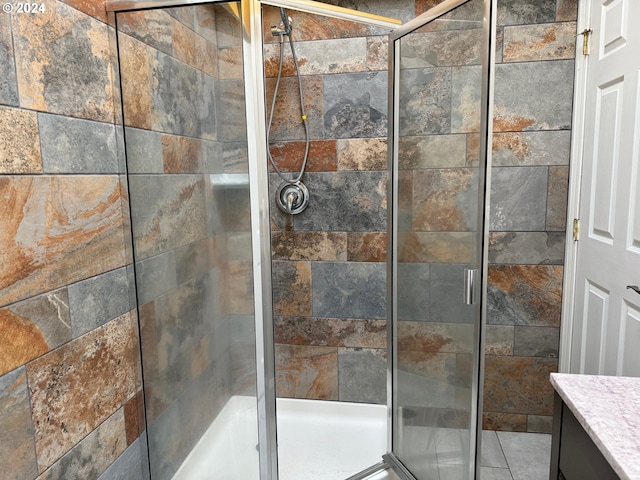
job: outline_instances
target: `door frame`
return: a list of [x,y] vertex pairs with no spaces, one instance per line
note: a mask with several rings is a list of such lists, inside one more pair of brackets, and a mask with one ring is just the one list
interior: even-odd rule
[[[484,226],[477,233],[477,248],[482,257],[479,265],[481,269],[480,288],[481,295],[478,301],[479,313],[474,331],[474,343],[477,347],[473,360],[473,372],[471,388],[472,401],[470,425],[475,425],[475,434],[470,437],[469,479],[479,478],[482,425],[484,362],[484,333],[486,329],[488,273],[488,248],[490,208],[491,173],[495,63],[495,50],[497,15],[497,0],[484,0],[484,35],[487,40],[483,45],[482,86],[481,108],[483,113],[479,132],[480,140],[480,152],[485,156],[479,160],[480,176],[484,178],[484,189],[479,189],[477,201],[485,207],[478,210],[478,225]],[[387,281],[387,349],[388,361],[387,384],[388,422],[388,453],[383,456],[385,464],[392,468],[404,480],[416,480],[393,452],[393,428],[397,423],[397,409],[393,408],[397,392],[397,378],[394,374],[394,367],[397,363],[397,351],[394,347],[394,341],[397,337],[397,305],[394,301],[397,296],[397,286],[395,280],[397,276],[397,246],[393,236],[398,226],[398,149],[391,146],[398,144],[398,130],[399,106],[395,100],[399,92],[399,68],[396,68],[396,61],[400,56],[399,39],[427,23],[470,1],[468,0],[446,0],[389,34],[389,62],[388,165],[388,188]]]
[[[564,272],[562,298],[558,372],[569,374],[571,363],[572,337],[576,288],[578,241],[574,240],[574,219],[580,219],[581,177],[582,179],[585,121],[586,92],[589,61],[589,56],[581,53],[583,42],[582,34],[577,34],[576,39],[576,49],[572,122],[570,163],[567,214],[565,246]],[[591,28],[590,10],[591,0],[578,2],[578,12],[577,33]]]

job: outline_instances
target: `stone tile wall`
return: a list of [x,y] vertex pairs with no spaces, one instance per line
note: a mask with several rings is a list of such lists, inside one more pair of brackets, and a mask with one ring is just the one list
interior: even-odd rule
[[[307,174],[302,178],[312,192],[308,211],[294,218],[281,214],[273,204],[272,232],[279,396],[382,402],[386,396],[381,382],[369,381],[368,389],[356,384],[360,369],[354,365],[366,355],[343,361],[354,351],[376,353],[379,361],[366,360],[378,379],[384,375],[384,316],[379,316],[384,288],[386,249],[385,159],[386,155],[386,40],[377,29],[289,12],[294,19],[294,34],[303,78],[312,142]],[[489,315],[485,377],[485,427],[506,430],[546,431],[550,423],[552,393],[546,377],[557,367],[557,357],[571,125],[576,0],[499,0],[491,213]],[[272,131],[272,153],[285,171],[298,171],[304,136],[298,118],[294,72],[289,50],[285,49],[284,76]],[[442,152],[460,158],[460,166],[474,166],[478,138],[471,133],[466,140],[460,135],[424,137],[414,145],[415,153],[430,152],[421,168],[427,168],[419,185],[446,185],[452,181],[437,173]],[[462,231],[422,233],[404,246],[407,261],[442,258],[447,262],[463,259],[468,235]],[[441,1],[381,2],[330,2],[407,20],[436,5]],[[429,63],[446,65],[451,59],[452,41],[434,34]],[[278,46],[273,43],[265,45],[268,99],[272,96],[278,62]],[[434,117],[410,122],[418,131],[404,131],[413,136],[442,127]],[[270,42],[269,26],[279,22],[279,11],[265,11],[265,41]],[[474,130],[457,113],[450,117],[454,133]],[[449,213],[440,220],[428,212],[421,217],[423,226],[455,220]],[[437,210],[450,213],[445,197]],[[378,330],[374,344],[369,333],[374,324]],[[272,173],[271,185],[274,189],[281,181]],[[473,59],[473,48],[463,49]],[[425,55],[416,51],[416,62]],[[402,290],[411,293],[412,284]]]
[[117,478],[114,473],[127,458],[127,479],[144,478],[144,453],[139,436],[144,431],[137,321],[131,264],[122,128],[118,125],[115,50],[113,21],[104,10],[104,2],[42,0],[45,11],[28,15],[0,13],[0,248],[0,453],[3,479],[58,479]]
[[[287,397],[381,403],[386,401],[386,165],[387,99],[386,48],[381,48],[379,32],[365,26],[289,11],[294,23],[293,35],[301,72],[311,141],[309,160],[303,180],[312,195],[307,210],[294,217],[282,214],[272,201],[273,282],[276,346],[277,395]],[[280,169],[286,172],[299,172],[304,152],[304,131],[301,124],[297,82],[290,50],[287,43],[282,79],[271,132],[271,152]],[[265,65],[267,80],[267,104],[271,103],[278,67],[279,47],[269,28],[281,20],[278,9],[264,8]],[[357,7],[377,9],[379,13],[413,18],[413,1],[394,4],[387,2],[357,2]],[[273,172],[270,177],[272,195],[282,180]]]
[[553,397],[547,374],[557,370],[569,167],[577,5],[577,0],[501,0],[498,12],[498,37],[501,41],[497,54],[494,129],[489,256],[488,324],[486,334],[484,425],[489,429],[537,432],[550,432]]
[[222,7],[206,5],[118,14],[119,41],[132,225],[140,318],[151,475],[155,479],[171,478],[232,394],[252,394],[255,389],[255,359],[248,185],[222,188],[215,180],[221,173],[247,173],[245,113],[240,23]]
[[[135,315],[132,301],[127,198],[118,118],[113,19],[106,16],[103,1],[44,0],[46,13],[26,16],[0,14],[0,252],[0,343],[0,453],[7,478],[121,478],[144,478],[144,425],[142,419]],[[274,270],[293,277],[300,294],[276,311],[280,395],[383,402],[380,378],[384,373],[385,321],[356,298],[364,291],[383,289],[385,249],[384,201],[386,45],[378,30],[309,16],[294,32],[299,43],[330,41],[304,55],[320,58],[344,36],[335,52],[353,52],[331,67],[320,68],[324,61],[309,61],[305,79],[314,143],[308,185],[323,184],[329,210],[297,225],[274,214]],[[499,64],[496,82],[496,123],[491,250],[491,314],[487,351],[485,425],[493,428],[538,431],[548,428],[551,401],[545,374],[556,367],[557,346],[570,128],[573,27],[577,0],[499,0]],[[218,34],[219,74],[223,101],[239,101],[237,49],[223,28]],[[408,20],[440,1],[436,0],[355,2],[339,3]],[[202,40],[192,47],[189,20],[160,41],[156,49],[176,48],[175,56],[193,64],[203,57],[192,53],[212,44]],[[301,148],[295,110],[280,109],[273,136],[284,156]],[[248,238],[233,227],[242,242],[228,241],[230,284],[249,292],[243,246]],[[229,299],[229,312],[240,312],[229,328],[241,339],[250,339],[250,318],[241,299]],[[327,298],[344,298],[361,319],[317,316],[312,308],[327,308]],[[190,142],[167,136],[146,144],[158,152],[197,148]],[[242,165],[242,143],[220,142],[227,167]],[[232,135],[243,122],[239,118],[220,121],[226,109],[217,110],[218,134]],[[192,174],[212,158],[203,153],[185,167]],[[267,45],[269,86],[273,89],[274,48]],[[135,106],[141,117],[159,104],[145,103],[143,95]],[[200,152],[208,151],[214,131],[204,128]],[[214,79],[213,65],[195,65],[194,69]],[[276,272],[275,295],[285,299],[289,282],[280,287]],[[143,172],[164,173],[164,163],[141,167]],[[161,292],[174,280],[151,276]],[[154,118],[160,129],[173,127],[171,118]],[[182,155],[167,155],[167,171],[171,171]],[[178,133],[191,132],[189,111]],[[365,362],[372,376],[359,386]],[[293,89],[293,78],[285,78],[282,91]],[[194,192],[205,187],[197,182],[185,185]],[[138,134],[153,136],[150,122]],[[210,103],[203,102],[203,114],[211,113]],[[246,371],[246,363],[236,362],[237,371]],[[311,282],[314,273],[330,277]],[[250,380],[235,387],[243,392]],[[176,67],[169,58],[162,67]],[[547,208],[536,209],[542,197]],[[294,156],[288,169],[297,169]],[[137,74],[148,75],[153,65]],[[83,405],[99,406],[98,413]],[[341,207],[350,214],[338,216]]]
[[[479,154],[479,144],[470,140],[477,137],[480,129],[482,72],[479,46],[482,42],[483,1],[474,0],[426,27],[411,33],[400,40],[400,84],[398,168],[398,253],[397,276],[398,287],[397,312],[398,402],[403,412],[398,427],[408,437],[414,426],[469,428],[472,400],[470,391],[474,345],[475,308],[463,303],[464,268],[470,268],[477,258],[476,243],[479,211],[478,202],[480,175],[478,164],[467,160]],[[399,448],[408,456],[415,445],[405,444]]]

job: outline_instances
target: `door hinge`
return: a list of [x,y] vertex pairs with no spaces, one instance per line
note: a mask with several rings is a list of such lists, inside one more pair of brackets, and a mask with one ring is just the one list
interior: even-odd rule
[[589,54],[589,43],[592,32],[592,30],[590,29],[586,29],[577,35],[582,35],[583,37],[583,55],[588,56]]
[[573,221],[573,240],[578,242],[580,230],[580,220],[576,218]]

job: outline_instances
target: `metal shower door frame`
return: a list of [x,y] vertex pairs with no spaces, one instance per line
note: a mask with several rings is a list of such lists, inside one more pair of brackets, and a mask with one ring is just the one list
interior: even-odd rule
[[[388,193],[388,225],[387,296],[388,346],[387,399],[389,416],[388,423],[388,453],[383,456],[384,461],[403,480],[418,480],[404,465],[394,452],[394,427],[398,421],[398,412],[394,402],[398,393],[398,379],[394,373],[397,362],[397,350],[394,343],[397,338],[397,286],[395,280],[397,276],[397,244],[394,233],[398,231],[398,187],[399,101],[400,67],[400,39],[410,33],[466,3],[471,0],[446,0],[389,34],[389,70]],[[484,189],[478,189],[478,204],[485,208],[478,208],[478,225],[484,226],[477,233],[477,248],[481,255],[481,294],[474,332],[474,344],[476,348],[473,357],[473,372],[471,390],[472,400],[470,425],[475,426],[475,434],[470,437],[469,479],[479,478],[480,464],[480,446],[482,430],[482,380],[484,376],[484,334],[486,322],[489,217],[489,204],[491,157],[491,147],[493,124],[493,89],[495,70],[496,6],[497,0],[484,0],[484,38],[482,54],[482,83],[480,139],[480,178],[484,178]]]
[[117,12],[208,4],[240,3],[240,11],[236,12],[242,22],[244,83],[248,139],[248,154],[252,244],[256,353],[256,378],[259,466],[260,480],[278,480],[278,466],[275,375],[275,352],[272,286],[269,184],[267,146],[262,17],[262,4],[300,11],[394,30],[403,23],[398,20],[309,0],[106,0],[106,12]]
[[[275,344],[273,332],[273,311],[271,265],[270,211],[267,148],[266,117],[263,43],[262,4],[284,8],[396,30],[401,21],[309,0],[242,0],[242,12],[244,32],[244,52],[245,86],[247,109],[247,129],[255,134],[254,142],[249,142],[249,155],[253,251],[256,329],[256,358],[258,370],[258,408],[260,471],[260,480],[278,480],[278,467],[275,378]],[[384,467],[376,466],[372,473]]]

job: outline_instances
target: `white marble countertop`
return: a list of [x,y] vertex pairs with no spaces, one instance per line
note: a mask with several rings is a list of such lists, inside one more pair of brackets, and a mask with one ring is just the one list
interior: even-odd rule
[[640,480],[640,378],[584,375],[562,374],[551,373],[551,383],[577,419],[621,479],[626,480]]

